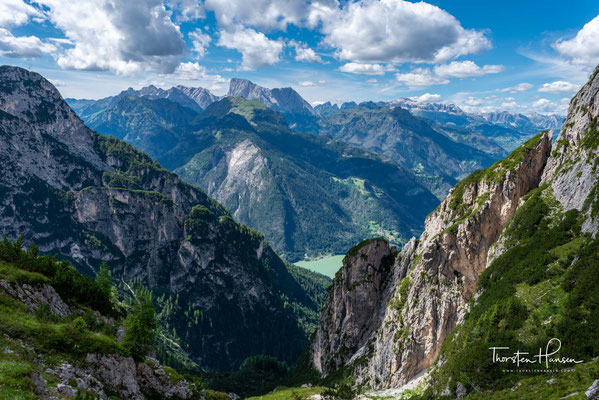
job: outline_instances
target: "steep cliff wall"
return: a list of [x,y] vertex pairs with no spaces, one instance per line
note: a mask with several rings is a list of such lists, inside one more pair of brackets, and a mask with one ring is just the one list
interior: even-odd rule
[[[384,301],[360,302],[359,297],[369,298],[368,294],[354,294],[349,290],[356,281],[338,279],[325,301],[318,331],[311,347],[313,363],[324,376],[344,363],[353,362],[357,383],[375,387],[400,386],[425,369],[433,364],[447,335],[462,321],[467,310],[467,303],[473,294],[478,279],[486,265],[488,248],[497,240],[503,228],[518,206],[519,199],[539,184],[551,147],[551,137],[546,133],[530,140],[505,159],[485,170],[476,172],[457,185],[437,209],[426,218],[425,231],[418,241],[413,240],[397,255],[387,275],[392,277],[387,289],[373,281],[369,294],[376,299],[379,292],[389,291]],[[339,294],[344,294],[345,304],[358,302],[368,308],[358,314],[380,316],[370,321],[360,320],[358,316],[358,322],[374,324],[358,330],[352,328],[352,324],[339,324],[337,320],[352,321],[343,315],[343,309],[335,306],[339,301]],[[361,259],[349,258],[339,276],[352,276],[354,270],[360,268]],[[347,350],[335,342],[357,344]],[[373,254],[363,253],[364,257],[369,259],[375,255],[375,250]],[[381,269],[383,263],[379,262],[374,268]],[[367,339],[362,338],[365,332],[371,333]],[[342,312],[330,314],[330,309]]]

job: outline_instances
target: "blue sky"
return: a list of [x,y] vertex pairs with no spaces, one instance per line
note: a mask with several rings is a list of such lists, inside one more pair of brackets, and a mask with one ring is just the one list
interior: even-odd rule
[[419,101],[456,103],[468,111],[508,110],[514,112],[565,113],[570,97],[580,88],[599,61],[599,2],[591,0],[564,1],[548,0],[515,1],[431,0],[425,3],[400,0],[133,0],[1,0],[0,5],[0,63],[23,66],[39,72],[50,79],[66,97],[101,98],[131,87],[153,84],[164,87],[180,84],[205,87],[220,95],[225,94],[231,77],[247,78],[267,87],[292,86],[311,103],[394,99],[400,97],[411,97]]

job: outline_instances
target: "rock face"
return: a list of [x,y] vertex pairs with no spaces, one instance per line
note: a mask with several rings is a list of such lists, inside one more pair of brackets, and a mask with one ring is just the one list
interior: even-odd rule
[[[462,321],[467,310],[467,302],[472,296],[478,279],[487,264],[487,253],[516,209],[520,198],[538,186],[551,149],[551,136],[546,133],[530,140],[504,160],[483,171],[476,172],[456,186],[436,210],[427,217],[424,232],[418,241],[413,240],[396,255],[386,275],[391,282],[381,279],[369,280],[369,293],[353,292],[349,289],[359,281],[336,279],[334,288],[327,296],[316,335],[317,340],[312,341],[311,352],[314,366],[324,375],[332,372],[340,365],[351,363],[358,378],[357,383],[376,387],[399,387],[433,364],[447,335]],[[352,318],[347,318],[343,307],[337,307],[342,297],[345,304],[361,303],[364,307],[357,316],[376,316],[367,321],[354,321],[370,325],[356,330],[353,323],[339,324],[340,320],[352,322]],[[380,251],[367,247],[359,258],[349,258],[338,276],[353,276],[363,263],[362,258],[375,261]],[[375,270],[386,270],[386,261],[372,264]],[[350,343],[353,347],[346,349],[339,347],[340,342]],[[373,302],[360,300],[373,296]]]
[[151,85],[138,90],[130,88],[120,93],[113,101],[118,101],[118,99],[128,96],[145,97],[152,99],[167,99],[198,112],[204,109],[211,104],[219,99],[207,89],[199,87],[195,88],[179,85],[166,90]]
[[571,101],[568,116],[556,141],[553,152],[543,176],[543,183],[550,183],[555,197],[566,210],[576,209],[585,212],[587,217],[582,229],[586,232],[596,233],[599,229],[595,207],[598,185],[598,179],[596,171],[596,161],[599,143],[598,123],[599,113],[599,68],[597,68],[588,82]]
[[591,400],[595,400],[599,399],[599,380],[595,380],[591,386],[585,393],[587,399]]
[[333,286],[328,295],[327,301],[321,311],[319,328],[312,340],[314,364],[319,371],[330,371],[344,366],[348,361],[348,356],[354,356],[355,351],[363,347],[370,339],[374,331],[381,323],[383,315],[372,310],[384,310],[383,306],[387,303],[392,275],[391,267],[394,261],[394,249],[383,239],[367,240],[350,250],[344,261],[344,266],[335,277]]
[[282,88],[268,89],[255,84],[247,79],[232,78],[230,82],[229,90],[227,96],[236,97],[242,97],[249,100],[257,100],[264,104],[268,107],[283,114],[287,122],[292,129],[304,132],[316,133],[318,129],[318,114],[307,101],[305,101],[293,88]]
[[144,154],[116,139],[101,136],[87,128],[62,99],[54,87],[39,75],[19,68],[1,67],[0,72],[0,219],[0,233],[12,240],[24,234],[25,244],[36,243],[42,252],[55,253],[70,261],[82,271],[92,275],[103,260],[110,265],[113,277],[124,282],[135,280],[164,295],[170,303],[169,312],[161,313],[164,323],[170,326],[170,339],[179,341],[190,356],[207,368],[236,369],[249,354],[271,354],[292,363],[308,339],[291,307],[286,307],[283,300],[314,311],[319,307],[299,283],[298,270],[293,274],[258,233],[235,222],[224,208],[197,188],[185,183]]

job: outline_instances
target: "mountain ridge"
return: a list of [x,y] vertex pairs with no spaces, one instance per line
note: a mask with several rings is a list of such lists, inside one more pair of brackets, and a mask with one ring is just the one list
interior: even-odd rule
[[[56,253],[87,274],[94,275],[100,263],[105,262],[110,266],[114,277],[126,283],[141,282],[164,300],[160,314],[166,338],[181,344],[181,351],[205,368],[236,369],[248,355],[270,354],[292,363],[305,344],[326,280],[297,267],[289,266],[278,257],[260,234],[234,221],[227,210],[199,189],[183,182],[173,173],[165,170],[145,154],[118,139],[102,136],[88,129],[63,100],[57,90],[40,75],[20,68],[0,66],[0,153],[3,160],[0,188],[4,196],[0,207],[1,233],[14,240],[23,234],[26,244],[36,243],[43,253]],[[309,295],[302,285],[311,286]]]

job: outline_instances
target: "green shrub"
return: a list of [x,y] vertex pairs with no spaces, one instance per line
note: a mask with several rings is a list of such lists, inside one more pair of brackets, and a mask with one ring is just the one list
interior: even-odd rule
[[128,315],[125,323],[126,329],[123,344],[130,352],[134,359],[141,360],[153,349],[155,343],[157,324],[155,311],[150,293],[138,293],[136,303]]

